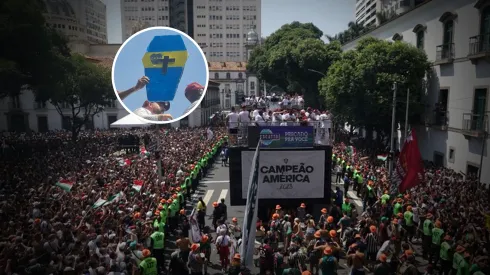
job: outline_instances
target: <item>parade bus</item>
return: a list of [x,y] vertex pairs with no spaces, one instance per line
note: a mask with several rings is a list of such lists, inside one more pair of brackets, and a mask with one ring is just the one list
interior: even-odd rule
[[269,123],[261,126],[252,125],[242,126],[237,135],[238,146],[232,146],[229,151],[230,193],[231,205],[245,205],[253,156],[258,144],[260,149],[259,166],[259,219],[265,221],[269,219],[279,205],[283,213],[288,213],[294,217],[295,211],[301,204],[305,204],[308,212],[319,216],[321,208],[326,207],[331,199],[331,157],[332,153],[331,128],[331,121],[316,121],[305,123],[294,123],[287,126],[277,126]]

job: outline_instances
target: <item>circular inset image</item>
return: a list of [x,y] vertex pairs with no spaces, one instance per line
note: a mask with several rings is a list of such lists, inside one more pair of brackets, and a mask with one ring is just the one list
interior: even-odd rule
[[117,52],[112,69],[112,81],[117,98],[128,112],[138,115],[145,122],[162,124],[178,121],[186,116],[196,109],[204,97],[208,83],[209,71],[204,53],[197,43],[185,33],[169,27],[153,27],[139,31],[126,40]]

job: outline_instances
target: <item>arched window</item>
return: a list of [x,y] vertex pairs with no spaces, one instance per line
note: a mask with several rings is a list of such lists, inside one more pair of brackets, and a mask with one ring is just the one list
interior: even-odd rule
[[417,48],[422,50],[424,49],[424,45],[425,37],[426,26],[419,24],[414,27],[413,32],[415,33],[416,37],[416,46]]
[[442,45],[438,47],[438,51],[439,51],[438,55],[440,59],[450,59],[454,58],[454,28],[455,20],[457,17],[457,13],[446,12],[440,17],[439,21],[443,24],[443,30]]
[[215,73],[214,76],[215,79],[219,79],[219,73]]
[[231,79],[231,74],[230,73],[226,73],[226,79]]
[[241,72],[238,74],[238,78],[241,79],[243,78],[243,74]]
[[392,40],[395,41],[401,41],[403,40],[403,36],[401,34],[397,33],[393,35]]

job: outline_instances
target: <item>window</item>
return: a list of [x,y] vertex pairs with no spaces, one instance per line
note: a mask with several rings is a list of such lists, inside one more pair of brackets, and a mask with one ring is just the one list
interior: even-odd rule
[[250,86],[251,90],[255,90],[255,83],[253,80],[250,84]]
[[453,20],[449,20],[445,22],[443,26],[444,31],[443,36],[443,44],[447,45],[453,43],[454,35],[454,22]]
[[219,73],[215,73],[214,76],[215,79],[219,79]]
[[454,147],[450,147],[449,149],[449,153],[448,160],[450,163],[454,163],[455,159],[455,149]]
[[488,5],[482,10],[481,14],[481,18],[480,35],[481,35],[479,49],[480,52],[486,52],[490,50],[490,5]]
[[392,40],[395,41],[402,41],[403,37],[401,34],[397,33],[393,35]]
[[115,122],[117,121],[117,115],[107,115],[107,121],[108,123],[107,128],[110,128],[110,125]]
[[241,73],[242,72],[238,73],[238,78],[241,79],[243,78],[243,74]]
[[47,116],[38,116],[37,118],[38,132],[47,132],[49,131],[48,122]]
[[424,41],[425,33],[423,30],[416,33],[416,46],[418,49],[423,50],[424,48]]
[[226,73],[226,79],[231,79],[231,74],[230,73]]
[[65,130],[71,130],[72,120],[71,122],[71,117],[67,116],[62,116],[62,128]]

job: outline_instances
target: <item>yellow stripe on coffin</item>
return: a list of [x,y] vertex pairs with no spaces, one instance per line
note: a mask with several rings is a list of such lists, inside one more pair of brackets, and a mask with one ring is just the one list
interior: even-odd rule
[[142,60],[144,68],[162,68],[163,64],[163,60],[167,59],[173,61],[168,63],[168,68],[177,67],[184,67],[186,62],[188,58],[188,51],[173,51],[169,52],[146,52]]

